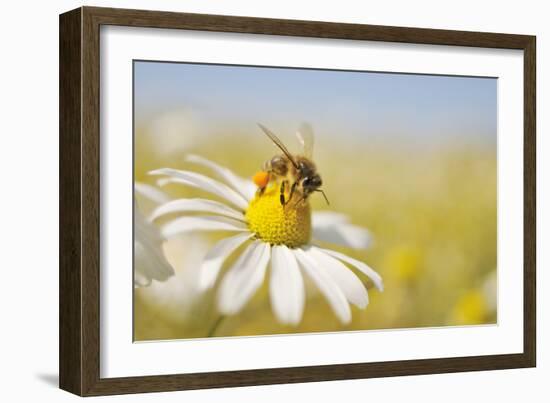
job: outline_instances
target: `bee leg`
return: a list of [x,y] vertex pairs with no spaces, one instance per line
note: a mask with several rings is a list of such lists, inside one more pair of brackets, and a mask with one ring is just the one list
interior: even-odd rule
[[291,186],[289,196],[288,202],[290,202],[292,199],[294,193],[297,186],[298,182],[294,182]]
[[258,188],[256,194],[259,197],[261,197],[264,193],[269,183],[271,174],[268,171],[267,181],[266,179],[265,184],[262,185],[258,184]]
[[281,182],[280,191],[280,202],[282,206],[285,206],[286,203],[285,198],[285,189],[287,182],[288,181],[284,180]]

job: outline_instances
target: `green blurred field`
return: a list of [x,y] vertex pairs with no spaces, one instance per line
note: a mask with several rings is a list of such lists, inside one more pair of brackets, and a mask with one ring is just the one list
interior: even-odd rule
[[[370,305],[364,310],[353,309],[353,323],[342,328],[320,293],[309,292],[302,323],[296,328],[280,326],[271,311],[266,283],[240,314],[226,318],[216,327],[215,336],[229,336],[372,329],[405,328],[496,323],[496,151],[494,145],[466,144],[456,141],[433,147],[393,144],[377,141],[351,144],[335,136],[331,140],[325,136],[316,143],[315,158],[331,203],[328,208],[321,197],[313,197],[313,209],[328,209],[348,214],[354,224],[369,228],[374,238],[374,244],[365,251],[338,249],[367,263],[381,274],[384,280],[385,292],[370,290]],[[206,337],[218,319],[212,292],[189,300],[183,314],[181,305],[158,297],[162,290],[135,289],[134,319],[136,340]],[[276,150],[261,134],[242,135],[235,131],[228,130],[216,136],[200,138],[188,151],[204,156],[230,168],[240,175],[250,177]],[[183,162],[184,151],[166,155],[153,152],[152,137],[145,136],[146,127],[138,127],[136,134],[135,176],[136,181],[152,183],[146,171],[165,166],[208,172]],[[165,190],[173,196],[196,196],[202,193],[170,184]],[[369,286],[367,278],[359,273],[360,278]],[[185,254],[185,244],[180,253]]]

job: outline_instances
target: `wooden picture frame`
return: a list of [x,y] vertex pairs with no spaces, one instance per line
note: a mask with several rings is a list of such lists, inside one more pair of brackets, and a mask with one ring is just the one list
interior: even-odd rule
[[[319,22],[134,10],[82,7],[60,15],[60,337],[60,388],[83,396],[225,387],[334,380],[531,367],[536,363],[535,259],[536,255],[536,225],[535,221],[536,169],[535,127],[536,117],[536,48],[534,36]],[[523,353],[497,355],[283,368],[116,378],[100,378],[100,323],[99,290],[100,204],[99,137],[100,86],[99,81],[100,29],[102,25],[161,28],[343,39],[523,50],[524,70],[524,214]]]

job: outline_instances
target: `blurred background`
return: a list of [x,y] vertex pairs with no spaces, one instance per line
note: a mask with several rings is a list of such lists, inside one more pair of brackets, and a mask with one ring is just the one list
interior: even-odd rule
[[[330,210],[350,215],[352,223],[368,228],[374,240],[369,250],[336,249],[367,263],[383,276],[386,291],[369,290],[370,304],[364,311],[352,307],[353,322],[342,327],[321,295],[310,286],[302,323],[297,327],[281,326],[272,314],[267,291],[267,281],[249,304],[238,314],[219,323],[212,292],[198,293],[195,286],[198,268],[205,253],[217,238],[207,235],[186,236],[166,242],[163,249],[177,274],[165,282],[134,289],[134,340],[151,340],[205,337],[215,325],[217,337],[305,332],[496,324],[497,129],[497,79],[485,78],[232,66],[136,61],[134,65],[135,181],[154,184],[146,172],[161,167],[183,168],[208,173],[183,161],[186,153],[198,154],[230,168],[239,175],[250,178],[277,150],[258,128],[257,121],[272,129],[292,151],[300,151],[294,133],[303,121],[311,124],[316,134],[314,156],[331,204],[328,208],[321,197],[311,197],[313,209]],[[163,189],[170,197],[205,196],[198,191],[171,184]],[[367,277],[359,276],[368,286]]]

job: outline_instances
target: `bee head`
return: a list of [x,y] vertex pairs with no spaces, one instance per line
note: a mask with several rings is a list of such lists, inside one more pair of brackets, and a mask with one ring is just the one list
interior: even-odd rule
[[302,186],[304,190],[309,193],[313,191],[314,191],[321,186],[322,186],[322,180],[320,176],[321,175],[316,174],[314,175],[305,177],[302,181]]
[[315,174],[304,178],[301,183],[305,200],[311,193],[316,192],[320,192],[323,196],[327,204],[330,204],[324,192],[320,187],[322,186],[322,180],[319,174]]

